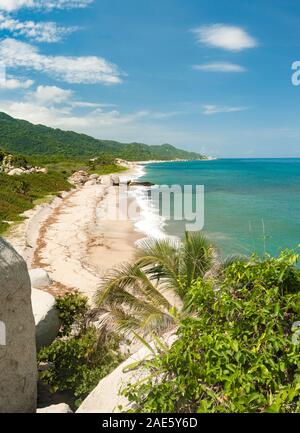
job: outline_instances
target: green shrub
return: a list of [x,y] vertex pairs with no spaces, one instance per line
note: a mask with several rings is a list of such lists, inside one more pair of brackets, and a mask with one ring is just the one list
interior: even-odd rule
[[85,334],[77,337],[58,339],[51,344],[51,346],[44,348],[38,353],[38,363],[45,362],[49,364],[50,368],[40,373],[40,379],[49,385],[52,392],[63,391],[69,391],[73,393],[76,398],[75,406],[79,406],[82,400],[92,391],[99,381],[117,367],[123,359],[119,351],[119,339],[113,335],[107,336],[106,340],[99,342],[96,330],[92,327]]
[[195,315],[182,322],[178,332],[178,339],[166,353],[161,353],[153,360],[146,363],[150,375],[145,382],[129,386],[124,393],[137,405],[138,411],[153,412],[300,412],[300,347],[293,338],[293,323],[300,320],[300,285],[299,270],[295,267],[299,256],[291,252],[283,252],[278,259],[267,257],[261,260],[253,256],[248,262],[237,261],[228,266],[218,280],[198,280],[193,283],[188,293],[185,308]]
[[28,163],[28,160],[22,155],[18,154],[16,155],[12,155],[11,162],[14,167],[18,168],[23,167],[27,167]]
[[4,173],[0,173],[0,234],[7,227],[2,221],[22,221],[20,214],[27,210],[31,209],[34,205],[34,201],[43,198],[48,195],[53,195],[65,190],[70,190],[71,186],[63,174],[54,172],[49,172],[48,174],[38,173],[26,174],[19,176],[8,176]]
[[59,314],[59,318],[61,322],[60,336],[69,336],[72,326],[76,322],[80,322],[84,320],[84,317],[88,310],[87,299],[85,296],[83,296],[76,291],[75,292],[69,293],[63,296],[56,297],[56,307]]

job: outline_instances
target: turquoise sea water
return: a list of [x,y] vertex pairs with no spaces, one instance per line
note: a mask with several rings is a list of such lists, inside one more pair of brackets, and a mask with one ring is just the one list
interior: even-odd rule
[[[146,173],[142,180],[152,181],[157,184],[204,185],[205,189],[205,219],[204,230],[208,237],[214,241],[223,255],[239,253],[248,254],[254,251],[260,254],[267,252],[271,254],[277,254],[280,249],[289,247],[294,248],[300,243],[300,159],[220,159],[212,161],[175,162],[150,164],[145,167]],[[185,221],[169,221],[165,228],[168,234],[181,236],[184,231]]]

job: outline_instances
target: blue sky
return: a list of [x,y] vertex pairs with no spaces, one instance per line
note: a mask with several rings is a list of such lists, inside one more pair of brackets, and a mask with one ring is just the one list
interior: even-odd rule
[[0,81],[0,110],[32,122],[87,133],[96,137],[115,139],[126,142],[139,141],[151,144],[171,143],[180,147],[221,157],[269,157],[300,156],[300,88],[291,84],[292,63],[300,59],[300,6],[298,0],[214,0],[0,0],[0,56],[7,75]]

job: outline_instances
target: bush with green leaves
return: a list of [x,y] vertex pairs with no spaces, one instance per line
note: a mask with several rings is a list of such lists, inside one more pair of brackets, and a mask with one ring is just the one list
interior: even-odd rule
[[87,298],[76,291],[56,298],[56,305],[61,323],[59,337],[48,347],[42,348],[38,355],[38,364],[46,363],[48,368],[40,372],[40,379],[45,383],[49,385],[52,392],[58,392],[68,391],[72,393],[76,400],[75,404],[78,406],[85,397],[92,391],[99,381],[119,365],[123,358],[119,350],[120,339],[116,335],[112,334],[104,336],[100,339],[96,328],[89,324],[87,319],[88,313],[88,302]]
[[122,362],[123,358],[119,351],[119,338],[112,334],[100,341],[95,328],[91,327],[83,334],[75,337],[59,339],[55,340],[50,346],[42,349],[38,355],[38,363],[48,363],[50,368],[40,373],[40,379],[49,385],[52,392],[63,391],[69,391],[73,393],[76,398],[75,406],[79,406],[82,400],[93,390],[100,380],[108,374]]
[[86,314],[88,310],[88,299],[76,291],[63,295],[56,298],[56,307],[58,311],[61,324],[60,332],[60,336],[65,336],[69,335],[72,329],[72,325],[77,322],[80,325],[84,320]]
[[216,279],[199,279],[194,281],[185,300],[185,309],[191,313],[190,317],[183,320],[178,330],[178,338],[168,351],[162,352],[152,360],[144,362],[149,374],[145,381],[130,385],[124,391],[130,401],[135,403],[137,411],[152,412],[300,412],[300,345],[300,341],[293,332],[293,324],[300,320],[300,271],[296,266],[299,256],[293,252],[284,251],[278,258],[267,257],[260,259],[254,256],[248,261],[238,260],[228,265]]

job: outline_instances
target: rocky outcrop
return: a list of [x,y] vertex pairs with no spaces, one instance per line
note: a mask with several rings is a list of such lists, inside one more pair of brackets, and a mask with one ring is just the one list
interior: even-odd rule
[[73,173],[71,177],[68,179],[70,183],[76,186],[82,186],[88,183],[89,182],[91,182],[90,185],[95,184],[101,184],[101,176],[96,174],[91,174],[89,175],[86,171],[82,170],[79,171],[74,173]]
[[36,408],[37,392],[37,376],[35,330],[35,326],[31,302],[31,285],[26,263],[7,242],[0,238],[0,320],[2,323],[2,335],[5,331],[5,334],[0,346],[0,413],[18,413],[35,412]]
[[150,182],[142,181],[141,182],[137,181],[131,181],[129,184],[129,186],[141,186],[150,187],[156,185]]
[[59,317],[58,312],[55,306],[56,304],[55,298],[50,294],[46,292],[33,288],[32,291],[32,305],[36,329],[36,345],[38,350],[43,347],[48,346],[52,343],[57,336],[59,331],[60,325]]
[[6,173],[7,175],[12,176],[18,176],[26,174],[37,173],[42,173],[47,174],[49,169],[41,167],[36,167],[38,166],[32,167],[30,164],[29,166],[27,162],[23,157],[22,162],[22,166],[21,167],[18,163],[16,168],[15,164],[15,157],[9,154],[4,157],[2,161],[0,161],[0,172]]
[[48,169],[46,168],[37,167],[34,167],[30,168],[13,168],[10,170],[5,172],[10,176],[18,176],[26,174],[37,173],[42,173],[46,174],[48,173]]
[[69,178],[69,182],[74,185],[77,186],[82,186],[84,185],[89,186],[99,184],[106,185],[119,186],[120,184],[120,180],[119,176],[115,174],[107,175],[103,175],[103,176],[93,173],[94,174],[89,174],[85,171],[81,170],[81,171],[76,172]]

